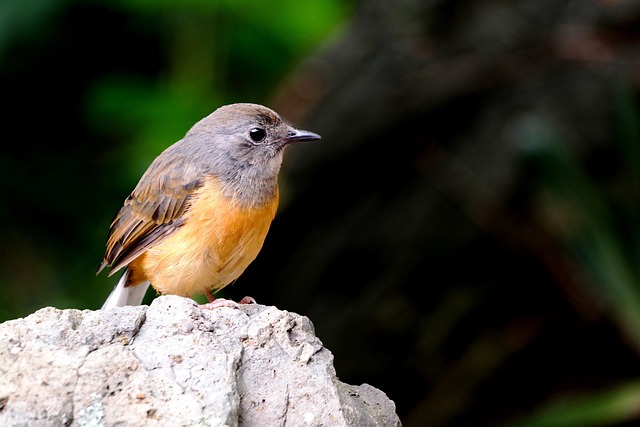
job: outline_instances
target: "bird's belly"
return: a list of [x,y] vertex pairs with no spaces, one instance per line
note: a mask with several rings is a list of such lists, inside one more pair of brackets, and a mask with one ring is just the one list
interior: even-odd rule
[[183,226],[157,246],[147,250],[140,259],[144,273],[158,293],[189,296],[209,290],[217,291],[238,278],[246,268],[256,257],[262,246],[277,208],[277,197],[269,204],[263,207],[243,209],[232,205],[229,200],[215,191],[203,191],[191,207],[188,219]]

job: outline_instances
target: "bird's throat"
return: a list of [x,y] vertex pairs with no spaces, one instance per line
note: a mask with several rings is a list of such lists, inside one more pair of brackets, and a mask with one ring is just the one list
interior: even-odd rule
[[258,178],[247,176],[241,176],[231,181],[222,182],[222,191],[224,196],[229,197],[234,205],[243,209],[250,209],[261,208],[271,204],[274,200],[278,198],[278,186],[277,177],[262,178]]

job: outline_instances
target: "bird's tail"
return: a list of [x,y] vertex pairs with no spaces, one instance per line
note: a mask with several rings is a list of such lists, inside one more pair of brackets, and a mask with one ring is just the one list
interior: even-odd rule
[[147,281],[143,282],[135,286],[125,286],[129,274],[129,270],[127,267],[122,276],[105,302],[102,307],[102,310],[106,310],[115,307],[119,307],[127,305],[140,305],[151,282]]

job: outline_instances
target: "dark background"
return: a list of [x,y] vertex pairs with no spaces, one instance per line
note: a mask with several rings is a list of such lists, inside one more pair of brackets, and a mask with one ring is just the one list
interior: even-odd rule
[[94,274],[101,259],[110,220],[153,158],[212,110],[231,101],[268,104],[295,125],[322,134],[322,142],[298,146],[288,152],[281,175],[281,208],[259,257],[224,295],[237,300],[249,294],[262,303],[309,316],[321,340],[333,353],[339,377],[350,384],[370,383],[393,398],[405,426],[624,426],[640,420],[640,287],[639,262],[640,152],[640,1],[616,0],[469,1],[370,0],[207,1],[3,0],[0,4],[0,91],[3,107],[0,158],[0,321],[25,316],[41,307],[98,309],[118,278]]

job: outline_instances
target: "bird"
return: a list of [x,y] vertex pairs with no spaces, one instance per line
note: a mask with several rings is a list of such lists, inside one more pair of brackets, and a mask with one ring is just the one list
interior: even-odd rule
[[167,148],[151,163],[110,224],[105,253],[97,274],[109,266],[109,277],[123,268],[123,274],[102,306],[103,310],[126,305],[140,305],[150,284],[160,295],[169,294],[189,297],[204,293],[212,305],[221,300],[213,298],[215,293],[236,280],[259,253],[276,212],[279,198],[278,177],[285,149],[294,144],[322,139],[319,134],[294,128],[272,110],[259,104],[237,103],[222,106],[193,125],[183,138]]

